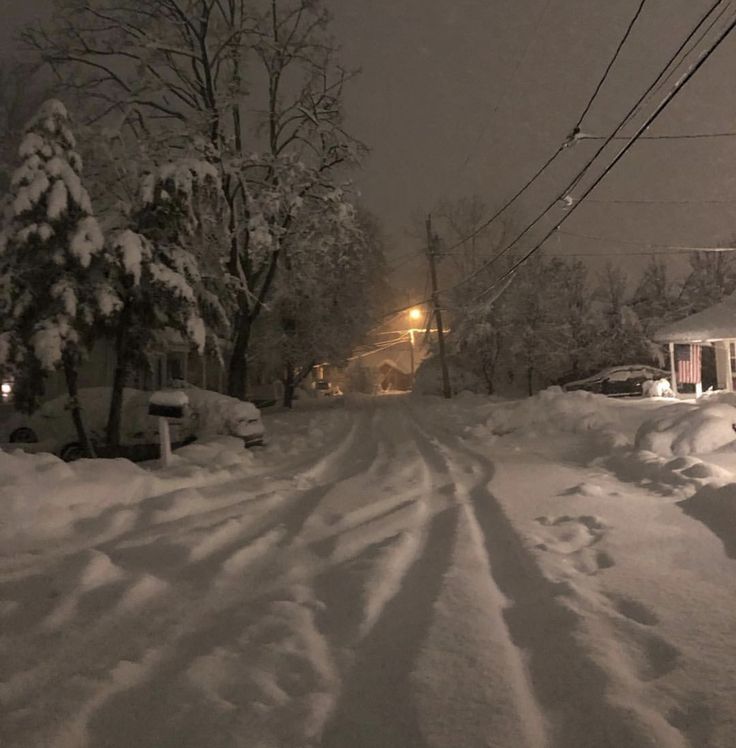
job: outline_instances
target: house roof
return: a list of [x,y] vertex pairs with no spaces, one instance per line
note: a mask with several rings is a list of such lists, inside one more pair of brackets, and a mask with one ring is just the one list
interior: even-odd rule
[[653,336],[655,340],[660,342],[689,343],[736,339],[736,294],[725,298],[720,302],[706,309],[675,322],[665,325],[657,330]]

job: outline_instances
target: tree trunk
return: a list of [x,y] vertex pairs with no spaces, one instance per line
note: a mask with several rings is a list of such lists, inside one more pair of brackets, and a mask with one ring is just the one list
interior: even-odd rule
[[287,408],[292,408],[293,406],[294,395],[296,384],[294,366],[289,362],[287,362],[285,368],[284,387],[283,406]]
[[128,345],[127,327],[130,321],[129,307],[126,307],[120,319],[116,333],[115,346],[116,365],[113,378],[110,403],[106,428],[106,444],[116,450],[120,445],[124,386],[127,384],[129,370],[126,362]]
[[82,417],[81,409],[78,397],[78,373],[76,365],[70,358],[65,356],[63,364],[68,393],[71,405],[71,414],[77,434],[79,442],[89,457],[96,457],[94,447],[85,428]]
[[124,388],[127,383],[128,371],[124,365],[117,365],[114,372],[108,416],[106,427],[106,444],[116,450],[120,447],[121,437],[121,431],[123,400]]
[[235,328],[235,333],[228,371],[227,394],[242,400],[246,400],[247,382],[247,356],[251,327],[251,321],[249,315],[241,313],[238,317],[238,323]]
[[487,395],[491,396],[495,394],[495,388],[493,378],[493,372],[485,372],[485,380]]
[[534,394],[533,389],[534,367],[530,366],[527,369],[528,394],[530,397]]

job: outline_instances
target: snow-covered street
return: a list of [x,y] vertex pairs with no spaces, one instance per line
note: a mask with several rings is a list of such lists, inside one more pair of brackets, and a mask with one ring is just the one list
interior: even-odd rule
[[[736,726],[736,663],[732,644],[736,628],[736,586],[729,464],[733,448],[721,448],[707,462],[688,455],[667,459],[631,449],[632,430],[656,409],[694,407],[653,401],[620,402],[581,393],[505,404],[470,395],[452,402],[405,396],[351,399],[342,406],[269,416],[270,444],[259,452],[236,452],[234,439],[183,448],[175,467],[151,473],[124,461],[109,461],[105,478],[86,461],[69,465],[41,456],[1,455],[5,463],[37,461],[34,485],[25,471],[2,492],[4,549],[0,567],[2,744],[10,746],[213,746],[282,747],[529,746],[730,746]],[[49,485],[57,486],[64,511],[44,524],[33,502],[55,503]],[[37,531],[18,532],[25,511],[35,513]],[[707,527],[719,516],[721,539]]]

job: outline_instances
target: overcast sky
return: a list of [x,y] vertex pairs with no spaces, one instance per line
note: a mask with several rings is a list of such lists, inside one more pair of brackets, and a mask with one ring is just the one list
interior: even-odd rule
[[[350,87],[347,103],[350,129],[371,147],[371,156],[356,180],[366,203],[387,229],[397,255],[413,247],[407,233],[413,212],[428,212],[439,199],[479,193],[491,211],[526,180],[564,140],[590,96],[640,0],[332,0],[335,34],[343,46],[342,61],[362,68],[362,74]],[[619,239],[610,243],[562,236],[549,243],[551,251],[621,255],[638,249],[625,241],[705,245],[726,241],[736,235],[736,137],[707,140],[645,141],[635,147],[592,197],[602,200],[684,201],[638,205],[590,201],[565,226],[569,231]],[[583,126],[586,131],[606,134],[652,79],[712,0],[648,0],[638,24]],[[736,131],[736,37],[734,33],[661,118],[652,132],[665,133]],[[522,227],[561,187],[594,146],[588,143],[565,155],[529,199],[518,205],[513,220]],[[2,36],[7,47],[10,30],[49,0],[4,0]],[[734,199],[733,203],[702,202]]]
[[[431,2],[424,0],[341,0],[335,2],[337,30],[345,45],[344,58],[363,67],[363,75],[354,85],[349,102],[352,126],[375,150],[360,182],[368,202],[403,245],[402,231],[413,208],[430,209],[439,198],[478,192],[488,203],[490,212],[527,180],[565,138],[585,106],[638,4],[638,0],[518,0]],[[736,138],[693,141],[647,141],[635,146],[592,198],[693,201],[734,199],[735,203],[648,204],[588,203],[565,225],[570,231],[629,240],[704,245],[717,243],[736,235]],[[708,0],[649,0],[619,60],[584,124],[584,130],[606,134],[655,76],[657,71],[712,2]],[[736,93],[734,86],[736,35],[731,37],[658,121],[653,133],[682,133],[736,130]],[[522,227],[561,187],[594,146],[589,144],[559,160],[538,191],[517,209],[514,219]],[[599,242],[563,236],[547,245],[552,251],[615,254],[639,250],[635,245]],[[626,265],[638,263],[627,255]]]

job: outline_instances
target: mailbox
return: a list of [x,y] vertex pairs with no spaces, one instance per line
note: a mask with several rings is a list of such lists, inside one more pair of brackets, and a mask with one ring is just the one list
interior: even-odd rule
[[171,463],[171,443],[168,419],[172,418],[176,419],[184,417],[189,404],[187,393],[180,391],[157,391],[152,394],[149,401],[149,415],[159,417],[160,451],[162,464],[166,467]]
[[149,415],[154,416],[177,419],[182,418],[185,414],[185,406],[179,405],[171,405],[149,402],[149,407],[148,411]]
[[189,400],[187,394],[181,391],[157,391],[152,394],[149,401],[149,415],[167,418],[181,418],[185,416]]

